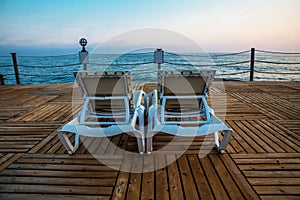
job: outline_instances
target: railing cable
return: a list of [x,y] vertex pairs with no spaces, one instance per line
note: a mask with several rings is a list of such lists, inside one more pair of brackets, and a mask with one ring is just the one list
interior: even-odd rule
[[275,51],[261,50],[257,50],[257,49],[254,51],[265,53],[280,54],[293,54],[300,55],[300,53],[299,52],[295,53],[291,52],[279,52]]
[[138,53],[126,53],[122,54],[124,53],[120,54],[103,54],[95,53],[91,53],[90,56],[108,56],[106,55],[110,56],[112,55],[113,56],[120,57],[124,55],[140,55],[149,54],[153,54],[153,52],[142,52]]
[[142,65],[151,64],[154,62],[142,62],[140,63],[109,63],[111,64],[105,63],[89,63],[90,65],[99,66],[129,66]]
[[294,74],[299,75],[300,73],[300,72],[287,73],[283,72],[278,72],[264,71],[255,70],[253,71],[257,73],[270,74],[274,74],[289,75],[296,75]]
[[245,71],[232,73],[226,73],[220,74],[216,74],[216,76],[225,76],[232,75],[245,74],[251,72],[248,70]]
[[74,76],[74,74],[24,74],[20,73],[19,75],[24,76],[46,76],[44,77],[53,76]]
[[213,64],[200,64],[184,63],[177,63],[165,61],[165,63],[173,65],[183,66],[187,66],[202,67],[217,66],[224,66],[235,65],[247,63],[251,62],[248,59],[247,61],[235,62],[228,63],[224,63],[218,64],[219,63]]
[[17,65],[21,67],[32,68],[60,68],[72,66],[82,65],[79,63],[76,63],[72,64],[61,65],[53,66],[37,66],[23,65]]
[[12,67],[14,65],[0,65],[0,68],[8,67]]
[[24,58],[52,58],[65,57],[78,56],[78,54],[64,54],[66,55],[61,55],[47,56],[20,56],[20,55],[17,57]]
[[247,50],[245,51],[244,51],[233,53],[216,54],[213,54],[207,53],[207,55],[191,54],[184,54],[169,52],[164,52],[167,54],[179,56],[188,56],[203,57],[215,57],[230,56],[242,54],[249,53],[250,51],[251,50]]
[[274,64],[294,64],[297,65],[295,64],[300,64],[300,62],[277,62],[267,61],[259,60],[255,60],[255,62],[263,63]]

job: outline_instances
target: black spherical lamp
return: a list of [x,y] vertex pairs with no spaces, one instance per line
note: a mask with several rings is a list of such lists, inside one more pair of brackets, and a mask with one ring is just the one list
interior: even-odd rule
[[82,47],[81,53],[82,52],[86,52],[85,47],[87,44],[88,43],[86,39],[85,38],[81,38],[79,41],[79,43]]

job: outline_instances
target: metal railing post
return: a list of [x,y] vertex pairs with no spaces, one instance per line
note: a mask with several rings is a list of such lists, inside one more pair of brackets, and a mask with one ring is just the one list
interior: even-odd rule
[[158,48],[154,53],[154,63],[157,63],[158,65],[158,72],[162,71],[161,70],[161,64],[165,63],[164,62],[164,51],[162,49]]
[[[157,63],[158,68],[157,75],[157,79],[158,81],[157,86],[158,90],[161,86],[160,84],[161,84],[159,80],[159,78],[161,74],[161,64],[165,63],[164,62],[164,52],[161,48],[157,48],[157,49],[154,53],[154,63]],[[159,89],[158,91],[160,91]]]
[[0,75],[0,83],[1,85],[5,85],[4,77],[1,73]]
[[250,81],[253,81],[254,77],[254,69],[255,55],[255,48],[251,48],[250,63]]
[[20,78],[18,68],[17,58],[16,53],[11,53],[13,62],[14,69],[16,81],[17,84],[20,84]]

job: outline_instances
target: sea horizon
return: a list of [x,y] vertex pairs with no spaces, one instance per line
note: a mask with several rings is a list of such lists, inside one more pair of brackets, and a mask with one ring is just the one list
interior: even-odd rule
[[[199,53],[195,52],[188,52],[178,53],[165,51],[164,64],[162,64],[162,70],[189,70],[193,69],[200,70],[216,70],[216,78],[227,80],[249,81],[250,75],[250,70],[251,50],[236,52],[203,52]],[[77,52],[72,52],[71,54],[67,54],[60,52],[55,55],[22,55],[17,52],[17,59],[21,83],[31,84],[50,83],[65,83],[74,82],[74,72],[84,69],[79,60],[79,51],[77,48]],[[157,64],[153,62],[154,58],[153,54],[155,49],[145,49],[141,51],[134,51],[123,54],[113,53],[100,54],[96,53],[89,53],[88,70],[122,70],[131,71],[133,75],[133,81],[143,82],[156,81]],[[300,81],[300,54],[286,54],[286,52],[272,52],[260,50],[255,50],[255,65],[254,80],[259,81]],[[6,84],[16,84],[15,75],[11,54],[6,56],[0,56],[0,74],[4,75]]]
[[[16,53],[21,56],[54,56],[61,55],[76,54],[80,51],[82,47],[76,44],[77,45],[66,45],[66,47],[57,46],[51,47],[51,45],[43,46],[28,46],[6,45],[0,45],[0,56],[9,56],[13,53]],[[295,53],[300,53],[300,49],[274,49],[258,48],[253,46],[254,47],[242,48],[223,49],[221,48],[212,49],[214,48],[205,49],[204,46],[201,50],[193,51],[188,51],[190,50],[184,51],[172,51],[173,53],[184,54],[193,54],[204,53],[215,54],[232,53],[246,51],[252,48],[265,50],[274,52]],[[129,47],[125,47],[120,50],[116,49],[116,48],[97,49],[97,47],[100,44],[89,44],[86,48],[90,53],[94,53],[93,52],[96,48],[99,54],[121,54],[130,52],[143,51],[143,49],[137,49]],[[165,49],[159,46],[157,47],[148,47],[144,49],[152,49],[153,53],[157,48],[161,48],[164,50],[170,51],[169,49]]]

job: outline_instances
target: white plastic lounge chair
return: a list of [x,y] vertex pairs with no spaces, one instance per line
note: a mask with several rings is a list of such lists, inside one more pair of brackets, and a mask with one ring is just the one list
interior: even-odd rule
[[[76,79],[83,93],[84,103],[83,107],[78,116],[68,123],[64,125],[62,129],[58,131],[58,135],[63,145],[69,154],[73,154],[76,150],[78,148],[80,135],[90,137],[105,137],[112,136],[123,133],[132,133],[137,139],[139,153],[143,154],[145,150],[144,129],[144,114],[145,108],[142,104],[147,105],[147,100],[146,95],[142,90],[132,91],[131,84],[131,75],[129,72],[113,71],[99,71],[95,72],[89,71],[82,71],[77,74]],[[75,141],[73,145],[68,137],[67,133],[71,133],[75,134]],[[137,118],[139,121],[139,125],[137,125]]]
[[[148,125],[148,131],[146,137],[146,152],[149,154],[152,150],[152,139],[155,134],[159,132],[163,132],[174,135],[181,136],[201,136],[214,133],[214,140],[215,146],[220,153],[224,151],[230,140],[233,131],[224,124],[219,118],[215,116],[214,111],[208,105],[206,100],[209,87],[213,80],[215,71],[162,71],[158,77],[158,90],[151,91],[149,98]],[[225,133],[221,142],[219,143],[218,131],[222,131]]]

